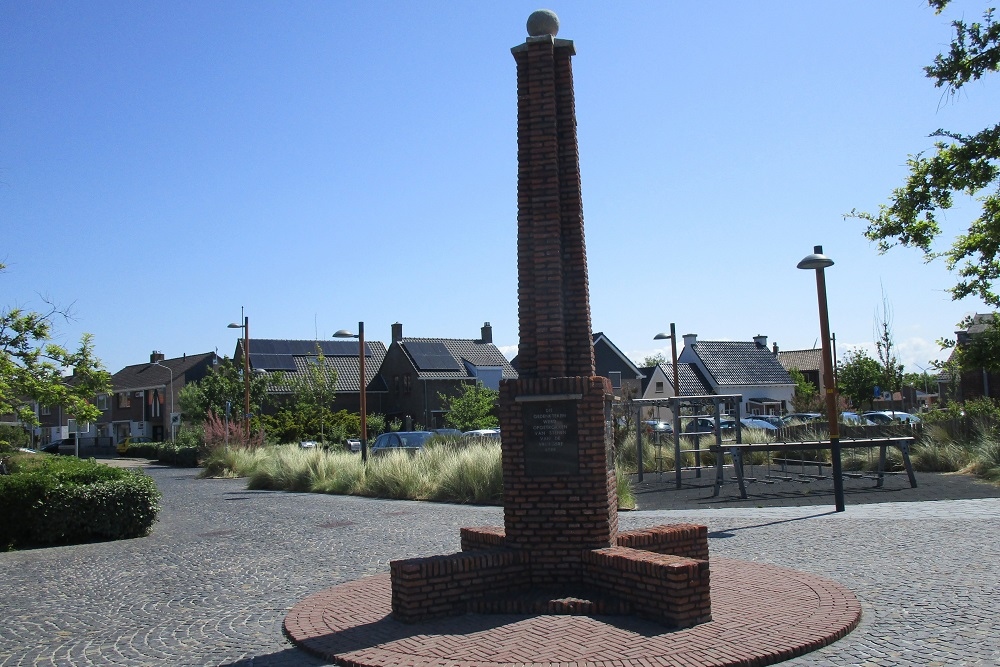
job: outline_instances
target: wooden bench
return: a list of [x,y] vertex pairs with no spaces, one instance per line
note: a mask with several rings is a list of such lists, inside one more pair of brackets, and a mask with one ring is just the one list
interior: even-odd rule
[[[811,451],[831,449],[830,441],[806,441],[751,444],[745,443],[727,443],[712,445],[708,449],[715,454],[716,479],[713,496],[718,496],[724,483],[723,469],[724,457],[727,453],[731,457],[739,486],[741,498],[746,499],[747,495],[743,466],[744,453],[761,452],[782,452]],[[873,447],[879,447],[879,461],[875,488],[882,488],[885,474],[887,447],[899,447],[911,488],[917,488],[917,483],[909,455],[909,449],[916,438],[910,437],[886,437],[839,440],[841,449],[855,449]],[[809,465],[821,465],[820,461],[809,461]]]

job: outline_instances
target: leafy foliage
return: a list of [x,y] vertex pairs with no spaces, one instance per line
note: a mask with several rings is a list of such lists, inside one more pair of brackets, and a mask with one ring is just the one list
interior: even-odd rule
[[[984,322],[986,327],[970,336],[967,341],[957,345],[954,340],[940,341],[944,347],[954,347],[953,359],[961,371],[985,369],[992,372],[1000,372],[1000,318],[996,314]],[[974,316],[969,316],[957,325],[961,328],[967,329],[974,324]]]
[[[1000,305],[1000,298],[992,288],[1000,273],[1000,124],[969,135],[938,129],[929,136],[941,139],[935,143],[935,153],[928,157],[921,153],[909,157],[907,161],[910,173],[904,185],[894,190],[887,205],[881,205],[877,214],[853,211],[849,215],[867,221],[866,237],[878,243],[881,253],[896,245],[919,248],[928,261],[943,256],[950,271],[958,269],[959,281],[949,290],[955,300],[974,294],[989,304]],[[1000,68],[1000,24],[993,22],[993,8],[985,11],[982,22],[953,21],[955,35],[946,54],[939,54],[932,65],[925,68],[926,75],[953,95],[966,84]],[[979,216],[970,223],[967,232],[957,236],[948,250],[938,253],[933,250],[932,243],[942,232],[936,215],[953,207],[953,196],[959,193],[978,198],[981,205]],[[948,4],[948,0],[928,0],[939,14]]]
[[[225,357],[198,382],[185,385],[178,394],[179,405],[186,418],[197,423],[204,421],[210,410],[217,415],[225,415],[227,401],[231,406],[231,421],[240,422],[244,404],[244,385],[242,371],[231,359]],[[260,429],[260,415],[268,397],[268,387],[270,383],[280,381],[280,375],[274,373],[264,374],[252,374],[250,378],[250,392],[251,430],[255,431]]]
[[789,373],[795,385],[795,391],[793,401],[793,405],[796,412],[809,412],[818,411],[822,406],[822,401],[819,395],[819,391],[815,384],[807,380],[798,368],[790,368]]
[[837,380],[839,393],[849,398],[853,406],[859,408],[866,402],[871,406],[874,396],[874,390],[881,380],[884,369],[862,349],[849,351],[838,364]]
[[[42,313],[16,308],[0,312],[0,414],[12,414],[23,423],[37,425],[38,421],[33,408],[33,402],[48,406],[62,406],[68,415],[80,421],[94,421],[102,414],[92,402],[96,394],[110,392],[110,375],[93,353],[93,340],[90,334],[83,335],[75,352],[53,342],[53,319],[58,315],[69,317],[52,306],[48,312]],[[73,375],[68,377],[63,375],[64,369],[73,370]],[[0,272],[5,267],[0,263]]]
[[659,352],[645,357],[642,363],[641,367],[653,367],[667,362],[667,360],[663,354]]
[[321,349],[317,343],[315,360],[311,359],[304,374],[288,375],[284,381],[284,387],[290,394],[279,410],[279,420],[283,421],[284,442],[314,438],[326,442],[327,428],[332,425],[333,414],[330,408],[336,395],[336,371],[327,365]]
[[11,474],[0,476],[0,507],[4,508],[4,520],[0,522],[0,548],[36,545],[71,544],[93,540],[122,539],[142,536],[148,533],[159,511],[160,494],[151,478],[141,473],[70,458],[33,455],[28,463],[21,459],[14,459]]
[[479,429],[496,428],[500,422],[496,413],[496,406],[499,396],[499,391],[484,387],[481,383],[477,382],[473,384],[463,385],[459,394],[454,397],[439,393],[439,398],[449,411],[444,420],[449,426],[464,431]]

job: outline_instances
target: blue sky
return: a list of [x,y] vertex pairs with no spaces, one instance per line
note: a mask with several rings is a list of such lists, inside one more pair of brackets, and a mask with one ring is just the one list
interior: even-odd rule
[[[365,322],[367,337],[388,341],[392,322],[402,322],[405,335],[476,338],[484,321],[492,322],[495,342],[512,356],[517,345],[515,65],[509,49],[525,40],[525,19],[539,5],[520,2],[20,2],[0,4],[0,225],[3,235],[0,305],[43,308],[46,299],[74,310],[75,320],[59,323],[57,340],[71,345],[84,332],[94,333],[97,353],[112,372],[160,350],[168,357],[211,351],[232,355],[238,332],[226,328],[246,308],[252,337],[313,339]],[[831,323],[840,349],[870,344],[885,292],[897,343],[910,371],[941,355],[933,341],[951,334],[962,315],[986,309],[978,300],[952,301],[944,289],[954,282],[941,263],[924,264],[918,252],[901,248],[882,256],[863,236],[864,224],[842,216],[853,208],[873,210],[904,180],[906,156],[933,147],[927,135],[938,127],[970,133],[995,122],[1000,96],[994,81],[972,83],[951,100],[921,72],[951,40],[951,18],[979,19],[984,4],[958,1],[939,17],[920,0],[789,2],[566,3],[548,6],[561,17],[560,37],[575,41],[574,71],[594,330],[602,331],[635,361],[666,348],[651,339],[671,323],[705,340],[745,340],[762,333],[785,350],[813,348],[819,335],[814,276],[794,267],[818,243],[837,263],[827,271]],[[968,208],[944,216],[946,242],[968,223]]]

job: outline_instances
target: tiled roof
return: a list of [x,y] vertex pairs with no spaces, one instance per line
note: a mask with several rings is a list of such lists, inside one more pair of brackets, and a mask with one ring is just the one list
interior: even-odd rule
[[803,350],[778,351],[778,360],[782,367],[788,370],[795,368],[801,371],[817,371],[822,369],[822,349],[809,349]]
[[[472,339],[416,338],[405,338],[400,341],[400,346],[410,359],[417,371],[417,378],[433,380],[452,379],[469,379],[475,377],[467,371],[466,363],[476,366],[488,366],[501,367],[501,379],[515,379],[519,376],[510,363],[494,344]],[[455,362],[456,370],[421,370],[410,351],[406,347],[407,343],[441,343]]]
[[744,385],[793,384],[789,374],[769,349],[754,342],[730,341],[699,341],[691,346],[693,351],[701,360],[717,386]]
[[[678,381],[680,385],[680,395],[687,396],[694,396],[709,395],[714,393],[699,371],[696,365],[688,363],[678,363]],[[671,385],[673,384],[673,365],[669,362],[658,365]],[[643,384],[644,393],[656,367],[639,368],[644,376]]]
[[971,335],[979,334],[988,329],[992,323],[994,318],[994,313],[980,314],[977,313],[973,316],[971,324],[965,331]]
[[[306,376],[310,367],[317,358],[317,345],[324,353],[324,369],[327,373],[336,372],[335,392],[358,393],[360,389],[359,347],[357,341],[326,341],[270,339],[251,339],[249,343],[251,364],[257,370],[282,371],[286,377]],[[367,392],[387,391],[386,387],[378,373],[386,353],[386,347],[381,341],[365,341],[365,369]],[[278,392],[287,391],[287,385],[273,385],[270,390]],[[242,340],[237,347],[237,355],[242,354]]]
[[128,366],[119,371],[112,376],[112,386],[114,391],[129,391],[169,385],[171,374],[160,366],[168,367],[173,372],[173,379],[175,383],[180,382],[187,371],[205,360],[215,356],[215,352],[210,352],[159,361],[159,365],[147,362]]

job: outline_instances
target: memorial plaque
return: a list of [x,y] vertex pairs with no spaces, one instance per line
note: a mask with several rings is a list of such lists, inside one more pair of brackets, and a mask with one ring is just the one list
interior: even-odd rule
[[543,401],[523,404],[525,472],[530,476],[557,475],[578,475],[579,471],[576,401]]

